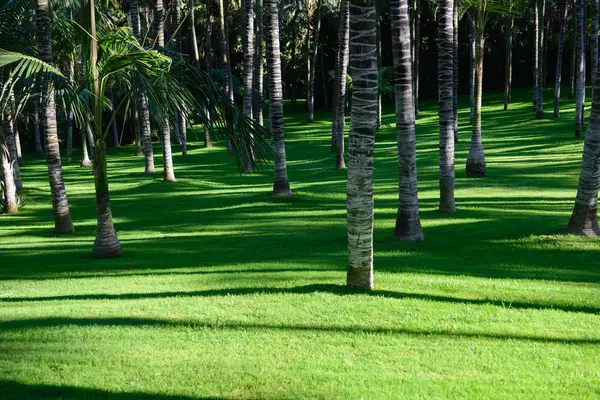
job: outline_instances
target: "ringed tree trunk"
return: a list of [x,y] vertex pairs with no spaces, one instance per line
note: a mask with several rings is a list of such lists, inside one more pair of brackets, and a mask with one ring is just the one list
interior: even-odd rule
[[544,35],[544,24],[545,4],[545,0],[537,0],[536,7],[536,38],[535,43],[536,47],[535,52],[535,99],[534,103],[536,115],[536,119],[544,119],[543,102],[543,57]]
[[372,290],[374,285],[373,274],[373,221],[374,217],[373,186],[373,157],[375,137],[377,126],[377,112],[378,78],[376,44],[376,30],[377,18],[374,0],[351,0],[349,4],[350,12],[350,66],[353,85],[351,116],[352,121],[350,131],[348,156],[347,201],[348,265],[347,278],[347,287],[354,289]]
[[91,167],[92,163],[89,157],[88,146],[87,133],[85,128],[82,128],[80,134],[81,132],[82,152],[82,160],[80,164],[81,167]]
[[420,22],[421,0],[414,0],[414,16],[413,20],[414,28],[413,33],[414,37],[413,48],[413,95],[414,103],[415,115],[419,115],[419,83],[420,46],[421,39],[420,34]]
[[[70,107],[67,112],[67,162],[72,162],[73,138],[73,132],[74,116],[73,111]],[[71,83],[74,83],[75,78],[74,59],[74,54],[68,62],[68,69],[69,79]]]
[[455,181],[454,160],[454,139],[453,134],[454,120],[453,103],[454,99],[453,92],[453,59],[455,54],[453,47],[454,38],[453,29],[453,13],[457,10],[454,6],[454,0],[445,0],[441,2],[440,16],[438,20],[438,90],[439,114],[440,182],[440,198],[439,211],[444,212],[456,212],[454,192]]
[[570,86],[568,98],[570,100],[574,99],[575,86],[575,82],[577,59],[577,50],[576,52],[577,44],[577,24],[576,1],[578,0],[573,0],[572,7],[572,23],[573,21],[572,32],[571,61],[570,82]]
[[567,233],[589,236],[596,236],[600,235],[600,229],[598,223],[597,211],[598,195],[598,189],[600,185],[600,80],[597,71],[595,79],[594,77],[592,106],[584,144],[580,174],[578,188],[574,206],[573,212],[568,224],[564,230]]
[[598,66],[598,43],[599,15],[598,15],[600,4],[600,0],[590,0],[591,10],[591,28],[590,41],[591,73],[592,87],[594,82],[595,77]]
[[20,136],[19,132],[18,125],[15,120],[14,129],[14,133],[16,145],[17,157],[18,165],[23,167],[24,163],[22,156],[22,150],[20,140]]
[[508,106],[511,102],[512,71],[512,54],[513,40],[514,16],[505,16],[505,26],[506,55],[505,79],[504,96],[504,110],[508,110]]
[[[18,202],[16,194],[16,188],[14,182],[12,169],[14,164],[10,159],[10,157],[8,149],[4,143],[4,140],[0,140],[0,189],[2,190],[0,198],[2,202],[2,211],[6,214],[13,214],[18,212]],[[0,139],[4,139],[1,134]]]
[[475,36],[475,30],[473,24],[470,24],[469,47],[469,59],[470,63],[469,68],[469,74],[470,114],[470,122],[472,125],[474,118],[475,91],[475,71],[476,59]]
[[484,50],[484,33],[482,27],[476,27],[476,41],[475,45],[476,53],[475,84],[474,86],[475,92],[472,134],[471,142],[466,164],[466,173],[468,177],[484,177],[486,173],[486,162],[482,146],[481,129],[481,115],[482,93],[483,62]]
[[459,39],[458,35],[459,23],[459,17],[458,2],[454,2],[453,15],[453,58],[452,62],[453,68],[453,128],[454,143],[458,143],[458,111],[459,89],[458,43]]
[[[204,42],[204,47],[205,65],[207,74],[211,77],[212,71],[212,17],[211,6],[212,2],[209,0],[205,0],[205,19],[206,17],[205,26],[206,28]],[[206,117],[207,121],[204,127],[204,135],[203,146],[206,148],[212,148],[213,146],[210,137],[210,132],[212,128],[212,122],[210,119],[210,113],[206,112]]]
[[[252,108],[253,104],[253,75],[254,71],[253,67],[254,59],[254,17],[253,0],[244,0],[245,14],[245,33],[243,39],[243,67],[244,81],[243,110],[244,115],[251,119],[253,118]],[[252,155],[250,149],[243,149],[244,155],[243,160],[243,168],[245,173],[252,173]]]
[[390,0],[390,13],[392,32],[392,39],[395,88],[396,130],[397,141],[399,182],[399,201],[394,236],[400,240],[415,241],[424,239],[419,216],[416,155],[415,116],[413,105],[413,87],[414,83],[412,75],[410,28],[408,0]]
[[583,123],[583,114],[585,90],[585,32],[584,9],[585,5],[584,0],[577,0],[576,14],[577,24],[576,64],[576,99],[575,122],[575,137],[580,137]]
[[382,104],[382,96],[379,85],[382,83],[382,53],[381,38],[380,19],[378,16],[376,27],[376,35],[377,57],[378,85],[377,106],[377,129],[381,128]]
[[566,2],[560,11],[559,30],[559,34],[557,56],[557,61],[555,81],[554,100],[554,110],[553,115],[556,119],[560,117],[560,98],[561,88],[562,72],[563,58],[565,39],[566,25],[567,11],[567,7]]
[[340,4],[340,21],[339,40],[337,52],[337,59],[336,70],[334,78],[334,90],[332,132],[332,152],[336,152],[336,169],[345,169],[346,167],[344,158],[345,154],[344,143],[345,110],[345,101],[347,84],[347,73],[349,58],[349,29],[350,25],[349,18],[350,17],[348,0],[342,0]]
[[192,57],[192,64],[197,67],[199,66],[200,60],[197,39],[195,23],[195,13],[194,9],[195,5],[195,0],[189,0],[189,26],[191,39]]
[[20,169],[18,163],[18,157],[15,138],[14,133],[14,123],[13,116],[12,112],[7,115],[3,122],[3,128],[6,133],[6,144],[9,154],[13,176],[14,185],[17,191],[24,189],[21,181]]
[[[163,161],[163,180],[167,182],[172,182],[176,180],[175,178],[172,157],[172,150],[171,150],[169,118],[166,114],[162,121],[162,126],[160,128],[162,132],[161,137]],[[164,47],[164,9],[162,0],[155,0],[154,24],[156,37],[156,42],[159,47]]]
[[312,35],[312,48],[310,51],[308,78],[308,85],[307,102],[309,114],[309,123],[314,122],[314,103],[315,81],[316,68],[318,48],[319,48],[319,41],[321,22],[321,16],[320,12],[322,3],[322,0],[318,0],[316,8],[312,17],[313,19],[314,27]]
[[[46,140],[46,154],[55,225],[55,232],[60,233],[70,233],[75,231],[71,218],[63,176],[56,122],[56,112],[54,88],[51,79],[45,79],[42,86],[42,93],[43,105],[42,110]],[[50,9],[48,0],[36,0],[36,35],[40,60],[53,65],[51,34]]]
[[292,196],[288,179],[286,162],[283,121],[283,87],[281,81],[281,55],[279,49],[279,22],[277,10],[277,0],[265,0],[267,20],[267,35],[266,39],[267,45],[267,65],[269,76],[269,112],[271,136],[273,140],[274,170],[275,174],[273,184],[273,194],[277,196]]
[[255,87],[254,99],[255,103],[255,111],[254,115],[256,121],[261,128],[263,125],[263,104],[264,90],[263,83],[264,67],[263,32],[263,0],[256,0],[256,36],[255,40],[256,44],[255,48],[256,52],[256,60],[254,85]]

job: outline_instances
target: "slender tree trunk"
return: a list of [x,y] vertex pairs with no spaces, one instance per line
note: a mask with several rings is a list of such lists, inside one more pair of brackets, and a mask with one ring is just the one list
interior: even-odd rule
[[373,211],[374,207],[373,196],[373,156],[377,119],[377,77],[376,32],[377,18],[374,0],[350,0],[350,65],[353,82],[353,93],[348,157],[347,200],[348,264],[347,286],[351,288],[369,290],[373,289]]
[[544,34],[545,0],[537,0],[536,7],[536,38],[535,42],[536,46],[535,53],[536,57],[535,74],[535,99],[534,103],[536,115],[536,119],[544,119],[543,102],[543,58]]
[[399,183],[399,195],[398,210],[394,234],[398,239],[412,241],[424,239],[419,217],[416,155],[415,116],[413,110],[413,91],[414,81],[412,75],[410,28],[408,0],[390,0],[390,15],[392,31],[393,62],[395,85],[396,132],[397,138]]
[[484,33],[482,27],[477,27],[476,32],[476,60],[475,91],[474,117],[471,142],[466,165],[466,172],[468,177],[484,177],[486,173],[486,162],[482,146],[481,129],[481,115],[482,93],[483,64],[484,50]]
[[560,11],[559,30],[559,34],[557,56],[557,61],[555,81],[554,100],[554,111],[553,116],[558,119],[560,115],[560,95],[561,91],[562,69],[565,38],[566,27],[567,9],[568,9],[565,3]]
[[336,169],[346,169],[344,158],[345,154],[344,143],[345,109],[345,101],[347,84],[347,73],[349,58],[349,5],[348,0],[341,0],[340,7],[340,28],[338,37],[339,41],[338,45],[336,70],[334,78],[334,112],[332,124],[332,151],[336,153]]
[[591,29],[590,40],[591,74],[592,86],[593,86],[596,73],[598,66],[598,41],[599,19],[599,14],[600,0],[590,0],[591,10]]
[[539,40],[539,32],[540,28],[539,24],[540,4],[540,0],[534,0],[534,34],[533,51],[534,49],[533,58],[533,81],[534,85],[533,96],[533,108],[534,112],[537,112],[538,90],[539,80],[538,82],[539,72],[540,47]]
[[470,23],[469,48],[469,59],[470,63],[469,68],[469,73],[470,107],[470,123],[472,124],[474,120],[475,98],[475,82],[476,58],[475,35],[475,31],[474,26]]
[[[51,80],[45,79],[42,87],[43,113],[46,141],[46,154],[55,225],[55,231],[59,233],[68,233],[75,231],[72,223],[62,169],[56,123],[56,115],[54,87]],[[50,16],[50,9],[48,0],[37,0],[36,7],[36,22],[37,30],[36,35],[40,60],[53,65]]]
[[[376,23],[376,37],[377,59],[378,82],[377,103],[377,129],[381,128],[382,106],[382,97],[380,87],[382,80],[381,72],[382,70],[382,58],[381,37],[380,20],[378,16]],[[410,39],[410,33],[409,35],[409,41]]]
[[458,3],[454,1],[453,10],[453,57],[452,61],[453,71],[453,139],[456,144],[459,139],[458,132],[458,111],[459,89],[458,43],[459,39],[458,35],[459,23],[459,16]]
[[[210,77],[212,73],[212,23],[211,2],[210,0],[206,0],[206,20],[205,24],[206,28],[204,46],[205,62],[206,72]],[[210,119],[210,113],[206,112],[207,120],[204,127],[204,142],[203,144],[205,148],[212,148],[213,146],[210,138],[210,134],[212,127],[212,122]]]
[[179,114],[180,121],[179,119],[180,126],[181,144],[182,156],[187,156],[188,153],[187,148],[187,132],[188,110],[183,104]]
[[136,156],[140,157],[144,155],[142,150],[141,143],[142,143],[141,138],[141,122],[137,108],[134,112],[132,109],[133,118],[134,122],[134,129],[136,153]]
[[582,129],[583,121],[585,90],[585,29],[584,10],[585,4],[584,0],[577,0],[576,16],[577,20],[577,43],[576,50],[577,54],[576,79],[576,100],[575,123],[575,137],[580,137]]
[[22,156],[22,150],[20,141],[20,137],[18,125],[15,120],[14,129],[14,133],[16,146],[17,154],[17,159],[19,166],[23,166],[24,162]]
[[325,109],[329,108],[329,101],[327,88],[326,71],[326,67],[324,59],[324,49],[322,46],[320,53],[321,78],[324,104]]
[[279,25],[277,7],[277,0],[265,0],[267,20],[266,29],[267,56],[269,83],[269,112],[271,136],[273,140],[274,168],[274,177],[273,194],[279,196],[292,196],[287,174],[286,157],[284,138],[283,109],[283,96],[281,76],[280,39],[279,38]]
[[[4,143],[4,140],[0,140],[0,185],[1,193],[0,200],[2,200],[2,209],[5,214],[13,214],[18,212],[18,203],[12,169],[14,164],[11,162],[9,152],[7,147]],[[1,134],[0,139],[4,139]]]
[[440,16],[438,20],[438,90],[439,114],[440,182],[440,199],[439,210],[443,212],[456,212],[454,192],[455,181],[454,160],[454,139],[453,135],[454,119],[453,105],[454,101],[453,90],[453,59],[455,55],[453,47],[454,40],[453,27],[453,13],[457,10],[454,6],[454,0],[445,0],[441,2]]
[[[113,145],[115,148],[119,148],[121,147],[119,138],[119,134],[117,120],[115,117],[112,122],[113,140]],[[114,105],[114,100],[113,103]]]
[[414,0],[414,16],[413,20],[414,25],[413,60],[413,95],[414,103],[415,115],[419,115],[419,80],[420,74],[419,70],[420,66],[420,45],[421,41],[420,30],[420,20],[421,4],[421,0]]
[[[72,162],[73,138],[73,133],[74,115],[73,111],[70,107],[67,112],[67,147],[67,162]],[[68,67],[69,79],[71,83],[74,83],[75,78],[74,59],[74,54],[73,58],[68,61]]]
[[570,80],[570,88],[568,98],[570,100],[574,99],[575,85],[575,80],[577,64],[577,24],[576,1],[578,0],[573,0],[572,9],[572,20],[573,24],[572,29],[571,63]]
[[314,28],[312,34],[312,47],[310,50],[309,64],[308,79],[308,85],[307,102],[309,114],[309,121],[311,124],[314,120],[314,101],[315,81],[315,77],[319,39],[321,22],[320,9],[321,11],[322,0],[318,0],[317,5],[312,17],[313,19]]
[[40,156],[44,155],[44,151],[42,145],[41,133],[40,124],[40,113],[37,101],[34,101],[33,106],[34,131],[34,135],[36,154]]
[[7,116],[2,123],[6,136],[6,146],[8,150],[10,159],[13,176],[14,186],[17,191],[21,190],[23,187],[21,180],[20,169],[18,163],[18,158],[15,138],[14,135],[14,124],[13,115],[11,111]]
[[600,80],[597,71],[596,76],[593,80],[593,95],[591,112],[587,129],[583,151],[581,167],[578,188],[572,215],[568,224],[564,231],[567,233],[573,233],[578,235],[595,236],[600,235],[600,231],[597,214],[598,190],[600,183]]
[[511,100],[512,74],[512,49],[514,20],[514,16],[506,16],[505,19],[506,22],[505,26],[506,34],[505,38],[506,44],[506,59],[505,76],[504,99],[504,110],[507,110]]
[[256,44],[255,48],[256,54],[256,61],[254,85],[255,87],[255,114],[254,112],[255,119],[261,128],[263,125],[263,101],[264,93],[263,82],[264,68],[263,31],[263,4],[262,0],[256,0],[256,36],[255,40]]
[[[254,61],[254,4],[253,0],[244,0],[245,31],[243,38],[243,68],[244,80],[243,111],[244,115],[250,119],[253,118],[252,108],[253,102],[253,75],[254,71],[253,67]],[[244,154],[243,161],[244,173],[252,173],[252,153],[250,149],[243,149]]]
[[[198,46],[195,23],[196,25],[194,8],[195,6],[195,0],[189,0],[188,4],[189,6],[189,26],[191,39],[192,57],[192,64],[197,67],[199,66],[200,60]],[[220,0],[220,6],[222,6],[222,0]]]

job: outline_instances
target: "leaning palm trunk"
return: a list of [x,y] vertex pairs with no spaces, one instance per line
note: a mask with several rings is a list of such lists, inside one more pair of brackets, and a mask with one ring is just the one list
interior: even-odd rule
[[410,28],[408,4],[408,0],[390,0],[390,15],[391,19],[395,91],[396,128],[398,155],[399,187],[399,197],[398,210],[394,234],[399,240],[423,240],[423,233],[421,227],[419,215],[416,158],[415,115],[413,111],[413,84],[411,56]]
[[580,137],[582,129],[585,88],[585,32],[584,9],[585,4],[583,0],[577,0],[576,14],[577,24],[576,64],[576,92],[575,129],[575,137]]
[[269,79],[269,111],[271,136],[273,141],[274,165],[274,177],[273,194],[279,196],[292,196],[287,174],[286,157],[284,138],[283,111],[283,94],[282,90],[279,28],[277,6],[277,0],[267,0],[265,3],[266,7],[267,22],[266,26],[267,34],[266,40],[267,46],[268,75]]
[[[254,19],[253,0],[244,0],[245,14],[245,30],[243,48],[243,64],[244,84],[243,107],[243,114],[247,117],[252,120],[253,90],[253,76],[254,70],[253,66],[254,60]],[[251,151],[248,149],[243,149],[243,168],[245,173],[252,173],[252,168]]]
[[[18,202],[16,194],[16,188],[14,182],[12,170],[14,163],[11,162],[8,150],[2,140],[0,140],[0,185],[1,193],[0,197],[3,213],[10,214],[18,213]],[[1,134],[0,139],[2,139]]]
[[456,212],[454,192],[455,181],[454,160],[454,143],[453,130],[454,124],[453,120],[455,116],[453,110],[453,60],[454,56],[453,45],[454,38],[453,31],[453,13],[456,9],[453,4],[455,0],[446,0],[441,3],[440,17],[438,21],[438,85],[439,119],[440,175],[440,202],[439,209],[443,212]]
[[566,29],[567,5],[565,4],[560,12],[559,31],[558,47],[557,54],[557,61],[555,81],[554,100],[554,111],[553,116],[557,119],[560,115],[560,96],[561,90],[562,70],[565,36]]
[[199,54],[195,23],[196,25],[195,16],[195,9],[194,11],[195,4],[195,0],[189,0],[188,6],[189,10],[189,26],[191,39],[192,57],[192,64],[198,68],[200,60]]
[[[55,231],[61,233],[75,232],[72,223],[63,176],[57,132],[55,98],[53,83],[50,79],[45,79],[42,88],[43,105],[42,109],[46,140],[46,157],[48,169],[55,225]],[[53,64],[50,17],[50,9],[48,0],[37,0],[36,7],[36,22],[37,30],[36,34],[39,56],[41,60],[51,65]]]
[[310,51],[308,78],[308,85],[307,102],[309,114],[309,122],[314,122],[314,101],[315,83],[315,79],[317,56],[319,45],[319,39],[321,23],[320,11],[321,7],[321,0],[318,0],[316,9],[313,15],[314,23],[314,28],[312,34],[312,48]]
[[514,16],[505,16],[506,23],[505,27],[506,41],[506,58],[505,75],[504,98],[504,110],[508,110],[508,106],[511,102],[512,73],[512,49],[514,20]]
[[[163,162],[163,181],[175,181],[175,177],[172,158],[172,150],[171,150],[169,118],[166,114],[162,121],[161,135]],[[155,7],[154,22],[157,46],[164,47],[164,9],[162,0],[155,0]]]
[[347,286],[351,288],[373,290],[373,221],[374,217],[373,188],[373,156],[377,119],[377,109],[378,79],[376,45],[376,13],[374,0],[351,0],[350,5],[350,65],[353,84],[350,137],[349,138],[347,192],[348,269],[347,274]]
[[581,166],[578,188],[572,215],[564,232],[590,236],[596,236],[600,235],[600,231],[597,214],[598,190],[600,183],[600,81],[597,71],[594,79],[593,92],[592,107],[586,134]]
[[344,147],[345,106],[346,89],[349,54],[349,9],[348,0],[342,0],[340,6],[340,26],[336,70],[334,78],[334,90],[332,132],[332,151],[336,153],[336,169],[346,169],[344,158],[345,154]]
[[468,177],[484,177],[486,172],[486,165],[485,158],[482,146],[481,127],[482,82],[483,74],[484,38],[481,27],[477,27],[476,32],[475,47],[476,51],[474,95],[474,104],[473,121],[471,142],[466,164],[466,173]]
[[458,143],[458,110],[459,88],[458,42],[459,40],[458,34],[459,24],[459,15],[458,2],[455,1],[453,11],[453,59],[452,63],[453,67],[453,128],[454,143]]

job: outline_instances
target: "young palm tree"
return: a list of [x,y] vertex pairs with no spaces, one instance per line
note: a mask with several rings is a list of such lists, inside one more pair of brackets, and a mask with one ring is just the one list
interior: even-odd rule
[[[54,87],[51,80],[46,79],[42,85],[42,94],[43,104],[42,111],[46,141],[46,154],[55,225],[55,231],[59,233],[67,233],[74,232],[74,227],[71,218],[63,176],[57,129],[55,98]],[[49,0],[36,0],[36,35],[38,46],[38,51],[40,59],[50,65],[53,65]]]
[[584,0],[576,0],[576,25],[577,29],[576,38],[576,91],[575,95],[576,99],[575,122],[575,137],[580,137],[583,123],[585,90],[585,30],[584,9],[585,5]]
[[282,90],[279,27],[277,0],[265,0],[267,22],[266,27],[267,34],[266,38],[267,48],[267,60],[269,83],[269,102],[270,134],[273,141],[274,163],[274,177],[273,194],[279,196],[292,196],[287,174],[286,157],[284,137],[283,112],[283,94]]
[[598,189],[600,185],[600,79],[597,71],[593,86],[593,95],[591,112],[587,129],[583,151],[581,167],[578,188],[572,215],[565,230],[566,233],[573,233],[578,235],[595,236],[600,235],[600,229],[598,223],[597,209],[598,197]]
[[419,215],[416,158],[415,117],[413,110],[413,85],[411,55],[409,11],[408,0],[390,0],[390,15],[392,31],[393,60],[394,66],[395,88],[396,125],[398,156],[399,186],[399,199],[398,210],[394,234],[399,240],[423,240],[423,233],[421,227]]
[[369,290],[373,289],[373,177],[373,156],[377,119],[378,76],[376,46],[376,19],[375,0],[353,0],[349,2],[350,16],[350,66],[353,83],[351,118],[348,157],[347,200],[348,263],[347,286],[351,288]]
[[561,6],[560,12],[558,45],[557,56],[557,61],[555,81],[554,100],[554,109],[553,116],[557,119],[560,115],[560,94],[561,90],[562,70],[564,47],[565,41],[566,25],[567,11],[567,7],[566,3]]
[[336,169],[346,169],[344,158],[345,153],[344,148],[345,105],[347,81],[347,74],[349,55],[349,9],[348,0],[342,0],[340,3],[340,28],[338,38],[337,60],[334,81],[333,110],[332,131],[332,152],[336,152]]
[[454,34],[453,14],[455,9],[453,0],[444,0],[441,4],[438,22],[438,91],[439,109],[440,185],[440,202],[439,209],[443,212],[456,212],[454,192],[455,181],[454,162],[454,139],[453,84],[453,59],[455,54],[453,50]]

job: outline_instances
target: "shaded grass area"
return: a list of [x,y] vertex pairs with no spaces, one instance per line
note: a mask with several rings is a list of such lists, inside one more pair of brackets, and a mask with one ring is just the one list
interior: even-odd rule
[[[29,202],[17,216],[0,216],[0,399],[59,398],[77,399],[334,398],[468,397],[473,398],[600,397],[600,243],[593,239],[559,235],[573,208],[583,142],[573,138],[574,103],[564,100],[561,119],[533,120],[530,91],[516,91],[510,111],[503,112],[501,94],[485,94],[483,114],[483,139],[488,167],[487,179],[467,179],[463,171],[469,146],[468,99],[461,98],[459,142],[456,149],[456,214],[438,213],[438,178],[437,105],[424,101],[416,124],[420,206],[425,242],[403,244],[392,237],[397,203],[397,167],[393,108],[388,107],[375,144],[375,292],[358,293],[345,290],[346,244],[345,215],[345,171],[335,171],[335,156],[329,153],[331,128],[328,111],[317,114],[317,122],[309,125],[303,105],[286,108],[288,170],[294,198],[278,199],[271,197],[272,173],[268,165],[254,175],[240,176],[224,145],[202,150],[200,131],[192,132],[189,157],[175,156],[177,183],[162,183],[161,174],[143,175],[143,161],[131,146],[110,150],[109,163],[113,214],[125,257],[115,260],[94,260],[90,255],[95,232],[93,176],[75,162],[63,166],[76,233],[68,236],[53,234],[45,163],[28,154],[22,172]],[[155,147],[156,168],[161,165],[159,146]],[[551,101],[546,102],[547,116],[551,116]]]

